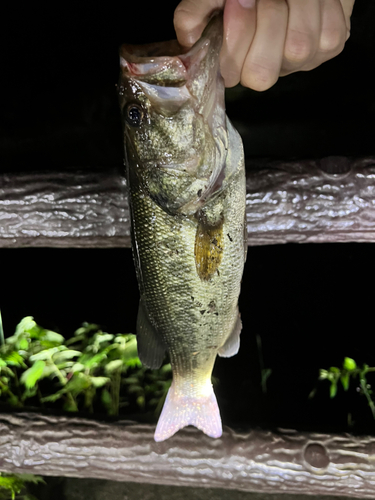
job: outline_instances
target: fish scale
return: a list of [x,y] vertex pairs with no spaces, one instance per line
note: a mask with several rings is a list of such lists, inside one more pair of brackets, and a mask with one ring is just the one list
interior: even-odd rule
[[[159,367],[167,350],[170,356],[173,378],[155,433],[155,441],[165,440],[186,425],[194,425],[212,437],[219,437],[222,431],[219,411],[211,382],[211,375],[217,354],[230,357],[238,351],[241,326],[238,309],[238,299],[243,268],[246,256],[245,195],[244,159],[241,138],[224,114],[224,85],[218,70],[219,53],[222,37],[222,17],[217,15],[209,24],[198,43],[185,55],[174,54],[164,43],[152,50],[160,56],[141,56],[142,49],[124,46],[122,50],[122,73],[119,86],[120,104],[123,111],[127,171],[132,222],[133,251],[141,297],[137,326],[139,355],[142,362],[151,367]],[[167,60],[170,70],[168,74],[168,86],[173,84],[172,74],[179,86],[185,81],[185,89],[176,102],[176,91],[149,85],[148,81],[160,83]],[[168,141],[161,141],[168,131]],[[186,143],[186,152],[180,147]],[[168,57],[162,57],[164,50]]]

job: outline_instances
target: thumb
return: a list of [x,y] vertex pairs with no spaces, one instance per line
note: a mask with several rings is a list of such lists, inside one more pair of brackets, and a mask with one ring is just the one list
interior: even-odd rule
[[226,0],[182,0],[174,12],[174,25],[178,41],[182,46],[189,47],[193,45],[198,40],[209,20],[212,13],[216,10],[223,9]]

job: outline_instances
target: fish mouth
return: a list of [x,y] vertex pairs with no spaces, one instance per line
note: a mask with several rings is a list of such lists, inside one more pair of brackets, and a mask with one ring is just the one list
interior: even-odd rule
[[120,48],[120,63],[124,76],[130,77],[152,84],[156,84],[162,86],[182,86],[192,79],[199,70],[201,61],[207,54],[209,47],[216,47],[217,54],[212,54],[213,58],[217,57],[222,45],[223,19],[222,13],[216,11],[213,14],[200,39],[190,48],[186,48],[179,44],[177,40],[140,45],[123,44]]
[[145,58],[153,59],[156,57],[161,57],[165,56],[172,57],[180,55],[189,50],[180,45],[177,40],[171,40],[169,41],[159,42],[148,44],[139,45],[123,44],[120,51],[126,51],[129,56],[130,54],[132,63],[143,62]]

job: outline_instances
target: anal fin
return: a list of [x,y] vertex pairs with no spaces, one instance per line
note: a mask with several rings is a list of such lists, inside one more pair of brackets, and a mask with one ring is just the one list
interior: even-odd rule
[[138,355],[142,363],[143,364],[152,369],[156,369],[161,366],[166,352],[166,347],[155,328],[151,323],[144,305],[141,298],[139,305],[137,320],[137,335]]
[[231,357],[238,353],[240,345],[240,335],[242,328],[242,323],[239,312],[238,317],[234,327],[230,335],[222,347],[218,351],[219,357]]

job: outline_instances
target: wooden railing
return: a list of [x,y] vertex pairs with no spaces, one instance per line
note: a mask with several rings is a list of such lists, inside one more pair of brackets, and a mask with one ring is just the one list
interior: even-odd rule
[[[247,165],[247,220],[249,245],[259,245],[292,242],[326,242],[375,241],[375,157],[352,159],[341,157],[329,157],[319,160],[289,161],[249,161]],[[76,171],[5,174],[0,174],[0,247],[129,247],[130,243],[130,225],[126,181],[122,171],[102,169],[95,171]]]
[[375,437],[354,437],[350,435],[310,434],[289,430],[236,432],[227,428],[220,439],[211,439],[194,428],[186,428],[165,442],[157,443],[153,440],[154,426],[125,421],[110,424],[81,418],[49,416],[29,413],[0,414],[0,470],[11,472],[58,476],[105,479],[180,486],[200,486],[267,493],[282,493],[306,495],[335,495],[356,498],[374,498],[375,484]]

